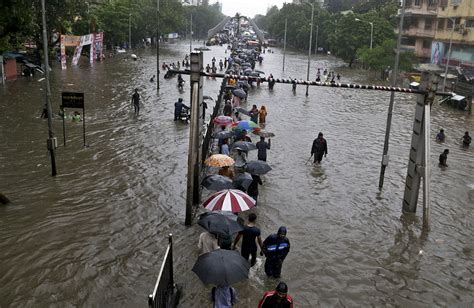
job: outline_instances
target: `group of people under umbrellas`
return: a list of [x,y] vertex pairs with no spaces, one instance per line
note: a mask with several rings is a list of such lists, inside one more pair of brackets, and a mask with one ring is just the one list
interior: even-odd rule
[[[218,144],[219,154],[214,154],[206,159],[205,164],[211,167],[220,168],[217,174],[210,174],[203,179],[201,185],[211,191],[216,191],[203,202],[202,206],[210,212],[201,213],[198,224],[206,230],[200,234],[198,243],[199,257],[192,269],[204,283],[215,285],[211,290],[210,298],[215,307],[232,307],[236,300],[237,292],[231,285],[248,278],[249,269],[256,264],[259,247],[261,256],[265,256],[265,272],[269,277],[280,278],[282,264],[291,249],[286,227],[281,226],[276,233],[271,234],[262,241],[260,229],[256,225],[257,215],[251,212],[247,217],[247,224],[238,214],[256,207],[258,196],[258,186],[263,184],[261,177],[272,169],[267,162],[267,151],[271,146],[271,141],[264,139],[275,135],[262,129],[257,123],[263,118],[260,124],[264,126],[266,115],[266,109],[263,105],[259,111],[255,104],[250,111],[241,113],[250,115],[250,120],[240,120],[227,115],[222,115],[213,119],[217,129],[214,135]],[[293,307],[293,299],[287,294],[288,286],[283,282],[279,282],[275,289],[265,293],[258,307]],[[230,97],[232,114],[234,115],[242,100],[246,98],[240,93],[240,87],[231,88],[232,97]],[[248,156],[249,151],[258,150],[257,160],[249,161]],[[250,132],[259,135],[260,141],[254,144],[249,136]],[[240,246],[240,253],[235,250]],[[241,99],[234,99],[235,95]]]

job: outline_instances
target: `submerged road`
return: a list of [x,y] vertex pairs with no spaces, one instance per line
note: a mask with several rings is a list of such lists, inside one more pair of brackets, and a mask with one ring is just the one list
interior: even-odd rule
[[[40,117],[43,102],[42,81],[20,79],[0,88],[0,133],[2,144],[0,155],[0,190],[14,202],[0,209],[0,307],[37,306],[60,307],[143,307],[156,279],[166,247],[168,233],[174,233],[175,280],[185,288],[180,307],[208,307],[210,287],[204,286],[191,269],[197,257],[198,225],[184,227],[188,133],[188,126],[173,122],[173,104],[179,96],[189,105],[189,82],[179,95],[175,80],[161,80],[160,94],[156,96],[156,84],[148,81],[157,68],[153,50],[141,50],[139,62],[118,57],[90,66],[84,58],[79,66],[61,72],[56,63],[52,76],[53,110],[57,113],[61,91],[85,91],[88,148],[82,146],[82,124],[67,122],[68,145],[62,147],[62,122],[56,117],[54,127],[60,145],[57,152],[58,177],[52,178],[46,145],[47,125]],[[468,305],[474,303],[474,176],[474,149],[461,149],[460,140],[465,130],[474,131],[474,118],[445,106],[433,106],[432,137],[442,127],[448,136],[444,144],[432,143],[432,232],[421,237],[421,203],[416,218],[401,219],[401,207],[414,111],[415,96],[397,94],[389,152],[391,159],[382,193],[378,192],[378,181],[389,93],[317,87],[310,87],[310,96],[306,97],[303,85],[293,94],[290,85],[276,84],[273,93],[263,84],[250,90],[247,107],[264,105],[268,108],[267,130],[275,133],[267,160],[274,169],[263,178],[256,215],[264,238],[282,225],[287,227],[292,249],[283,265],[282,277],[298,307],[388,306],[425,307]],[[278,282],[266,278],[260,256],[247,281],[235,285],[240,300],[236,307],[255,307],[265,290],[273,289]],[[306,54],[288,52],[285,72],[282,72],[282,51],[276,48],[274,53],[265,53],[263,64],[257,68],[278,77],[304,78],[306,74]],[[334,70],[342,75],[342,82],[373,83],[368,72],[343,68],[343,63],[333,57],[319,56],[313,59],[311,77],[315,78],[316,67]],[[320,166],[306,165],[312,141],[320,130],[326,135],[329,153]],[[181,61],[190,47],[185,43],[163,46],[161,62]],[[140,89],[143,105],[137,118],[131,110],[130,97],[134,88]],[[215,46],[204,53],[206,64],[224,57],[224,47]],[[221,80],[205,79],[204,94],[216,97]],[[448,169],[437,168],[438,154],[449,147]]]

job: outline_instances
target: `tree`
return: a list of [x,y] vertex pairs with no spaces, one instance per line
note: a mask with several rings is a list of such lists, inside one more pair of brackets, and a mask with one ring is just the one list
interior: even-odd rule
[[[367,68],[375,70],[383,70],[389,67],[393,66],[394,62],[395,55],[396,41],[393,39],[384,40],[383,43],[377,46],[371,50],[367,47],[360,48],[357,53],[357,57],[359,62]],[[411,52],[403,52],[400,56],[400,65],[399,63],[400,70],[408,71],[412,69],[413,65],[416,61],[415,55]]]

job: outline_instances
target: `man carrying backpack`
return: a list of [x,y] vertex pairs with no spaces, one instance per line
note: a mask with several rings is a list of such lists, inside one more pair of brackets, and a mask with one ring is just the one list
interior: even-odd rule
[[321,161],[323,157],[323,155],[326,157],[328,151],[327,148],[327,143],[325,139],[323,137],[323,133],[319,131],[318,137],[313,142],[312,148],[311,151],[311,155],[314,155],[314,163],[321,163]]

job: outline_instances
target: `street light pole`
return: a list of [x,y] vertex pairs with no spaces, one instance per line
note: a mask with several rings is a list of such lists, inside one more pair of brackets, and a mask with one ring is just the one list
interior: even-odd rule
[[286,48],[286,43],[287,27],[287,17],[285,20],[285,24],[284,41],[284,45],[283,62],[283,72],[285,69],[285,64]]
[[192,26],[193,18],[192,20],[193,15],[191,13],[190,20],[190,54],[192,51],[192,37],[193,35],[192,28],[193,30]]
[[[395,92],[392,91],[391,93],[388,112],[387,117],[386,128],[381,166],[379,181],[379,190],[382,190],[383,187],[385,170],[388,164],[389,160],[388,152],[389,146],[389,141],[391,125],[392,115],[394,103],[394,98]],[[397,38],[397,43],[395,59],[394,67],[392,72],[391,81],[391,86],[395,87],[397,83],[398,74],[401,43],[402,34],[404,22],[405,8],[405,0],[402,0],[402,5],[400,21],[399,26],[399,32]]]
[[447,77],[448,68],[451,56],[452,40],[454,30],[455,26],[455,19],[451,19],[450,17],[450,19],[452,22],[452,28],[450,36],[450,40],[446,64],[445,67],[445,69],[443,81],[443,91],[445,91],[445,89]]
[[131,12],[129,15],[129,50],[131,50]]
[[371,29],[370,44],[370,49],[372,49],[373,41],[373,34],[374,26],[373,22],[369,22],[370,26],[371,24]]
[[[373,41],[373,30],[374,26],[373,22],[366,21],[370,24],[371,28],[370,41],[370,49],[372,49]],[[361,19],[357,18],[355,18],[355,21],[362,21]]]
[[[307,80],[309,80],[310,65],[311,49],[312,51],[311,45],[312,47],[312,34],[313,30],[314,12],[314,4],[310,3],[307,4],[310,4],[312,8],[311,17],[311,26],[309,44],[308,57],[307,76]],[[307,85],[306,88],[306,96],[308,96],[309,85]]]
[[156,73],[157,79],[156,77],[157,83],[157,91],[159,91],[160,85],[159,81],[160,79],[160,74],[159,55],[159,42],[160,38],[159,33],[159,0],[157,0],[156,20],[156,32],[157,52],[156,56],[157,68],[157,75]]
[[48,131],[47,148],[50,152],[52,169],[52,176],[56,176],[57,174],[55,158],[55,140],[53,131],[52,120],[51,94],[49,78],[49,69],[48,46],[47,29],[46,25],[45,4],[45,0],[41,0],[42,14],[42,30],[43,42],[44,64],[45,68],[46,96],[46,103],[48,122]]

